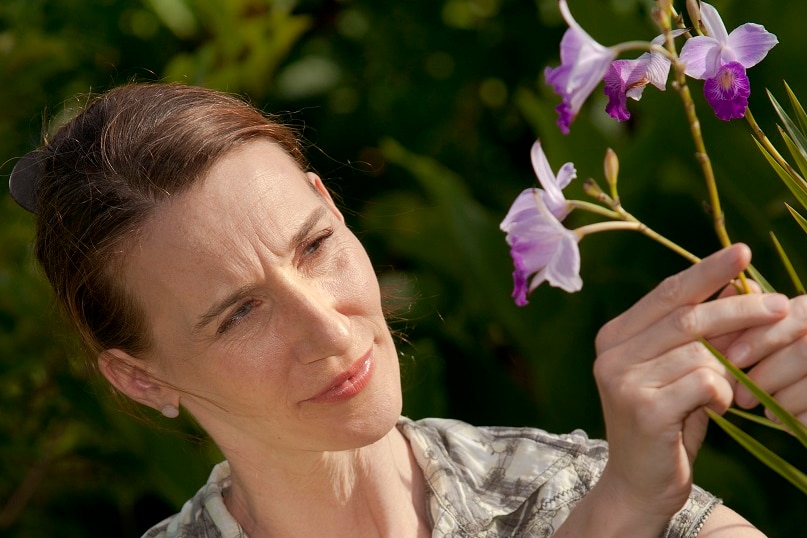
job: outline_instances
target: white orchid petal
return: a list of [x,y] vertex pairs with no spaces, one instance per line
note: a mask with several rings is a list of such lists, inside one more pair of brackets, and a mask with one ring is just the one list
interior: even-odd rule
[[746,69],[755,65],[764,59],[767,54],[778,42],[777,36],[765,30],[763,26],[753,23],[746,23],[732,31],[727,40],[727,47],[734,52],[735,60],[742,64]]
[[559,170],[556,178],[558,187],[563,190],[570,182],[577,177],[575,168],[573,163],[567,161]]
[[580,255],[576,233],[564,229],[565,233],[554,250],[552,258],[546,266],[543,277],[544,276],[550,285],[560,288],[567,292],[572,293],[578,291],[582,288],[582,280],[579,275],[580,267]]
[[666,84],[671,66],[671,61],[659,53],[654,53],[649,56],[647,63],[645,75],[647,82],[653,85],[663,92],[666,88]]
[[535,174],[544,190],[544,200],[550,212],[558,218],[562,218],[568,211],[566,208],[566,201],[556,178],[541,147],[540,140],[536,140],[531,149],[531,159]]
[[717,10],[711,5],[705,2],[700,2],[701,23],[706,29],[710,37],[722,44],[726,42],[728,35],[725,25]]
[[685,74],[692,78],[703,80],[714,77],[720,66],[720,59],[721,47],[719,43],[710,37],[702,36],[697,36],[687,40],[682,49],[680,55],[680,59],[685,65]]

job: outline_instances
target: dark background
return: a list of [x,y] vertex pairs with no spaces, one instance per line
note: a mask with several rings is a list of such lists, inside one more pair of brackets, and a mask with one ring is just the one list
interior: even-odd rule
[[[547,286],[535,291],[527,308],[516,308],[510,298],[512,265],[498,225],[516,194],[536,182],[529,162],[529,146],[540,136],[554,170],[573,159],[580,177],[568,190],[569,197],[583,198],[581,180],[590,176],[602,182],[602,157],[609,146],[621,156],[620,194],[628,211],[702,257],[719,247],[703,205],[706,196],[677,93],[649,88],[640,104],[631,101],[632,121],[619,125],[605,115],[602,88],[597,89],[565,138],[554,125],[557,99],[543,81],[543,67],[558,64],[558,43],[565,28],[554,0],[218,0],[0,0],[0,174],[5,182],[16,159],[39,144],[46,127],[83,103],[74,95],[98,92],[128,81],[179,80],[244,94],[266,111],[279,112],[304,131],[313,165],[339,197],[351,226],[369,249],[383,283],[393,285],[403,307],[393,326],[406,338],[400,342],[407,416],[449,416],[480,424],[528,425],[560,432],[582,427],[596,437],[604,433],[591,371],[595,331],[666,276],[687,266],[685,261],[638,234],[617,231],[582,241],[584,290],[572,296]],[[59,320],[50,291],[31,258],[33,220],[1,190],[0,207],[0,535],[18,537],[61,536],[137,536],[161,518],[174,512],[205,480],[217,451],[191,424],[147,414],[145,420],[111,395],[105,385],[87,377],[76,343]],[[782,205],[791,198],[754,145],[746,123],[718,121],[702,100],[701,82],[691,82],[733,238],[752,245],[756,265],[781,292],[793,293],[767,237],[775,230],[800,271],[806,266],[805,239]],[[699,460],[695,479],[772,536],[803,536],[803,495],[742,451],[717,428],[712,428]],[[758,2],[714,0],[730,30],[747,21],[762,23],[781,40],[764,62],[750,70],[752,111],[773,139],[776,130],[765,88],[784,102],[783,78],[801,95],[807,95],[802,22],[806,13],[801,1]],[[654,37],[647,0],[570,0],[576,19],[603,44]],[[788,436],[742,424],[796,464],[803,464],[805,451]],[[574,213],[567,222],[574,227],[592,220]]]

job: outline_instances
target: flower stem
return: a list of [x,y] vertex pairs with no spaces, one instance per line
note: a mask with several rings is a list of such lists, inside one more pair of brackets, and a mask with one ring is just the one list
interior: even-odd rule
[[622,220],[622,216],[617,212],[606,208],[597,204],[580,200],[567,200],[567,206],[572,209],[579,209],[600,215],[615,220]]
[[[695,146],[695,157],[700,165],[707,189],[714,227],[718,240],[724,248],[732,244],[725,225],[725,219],[720,200],[716,180],[710,158],[707,152],[695,106],[689,87],[686,82],[685,67],[678,59],[672,40],[668,37],[666,45],[670,53],[677,57],[672,63],[675,70],[675,78],[673,85],[682,100],[690,129],[690,133]],[[739,278],[742,288],[746,293],[750,293],[750,288],[743,273],[740,273]]]
[[631,220],[633,221],[621,221],[601,222],[580,227],[574,230],[581,238],[589,234],[607,231],[620,230],[631,230],[639,232],[648,237],[656,241],[682,256],[693,264],[700,262],[700,258],[691,253],[679,245],[659,234],[639,221]]
[[722,246],[726,247],[731,245],[731,241],[728,235],[725,225],[725,217],[722,209],[711,161],[706,149],[695,107],[692,97],[680,64],[676,64],[676,70],[677,78],[675,86],[683,102],[695,148],[695,157],[701,167],[708,193],[710,206],[713,217],[714,227],[718,238]]

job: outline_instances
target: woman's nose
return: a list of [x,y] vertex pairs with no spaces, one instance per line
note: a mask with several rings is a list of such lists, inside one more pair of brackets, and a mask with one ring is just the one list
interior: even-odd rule
[[287,321],[286,328],[293,351],[298,360],[302,362],[312,362],[334,356],[342,355],[350,350],[352,341],[351,319],[341,311],[339,298],[329,290],[316,284],[296,282],[288,291],[283,307],[287,310],[283,315]]

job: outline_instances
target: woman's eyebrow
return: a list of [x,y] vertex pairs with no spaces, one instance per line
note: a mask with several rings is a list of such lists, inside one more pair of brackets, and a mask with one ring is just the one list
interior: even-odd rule
[[289,247],[291,250],[297,245],[304,241],[311,231],[327,210],[324,206],[319,206],[309,215],[292,238]]
[[258,286],[254,284],[249,284],[238,289],[210,307],[207,312],[200,316],[199,320],[195,325],[193,331],[194,333],[202,331],[209,323],[215,319],[228,308],[239,302],[244,298],[254,293]]
[[[213,320],[219,316],[228,308],[255,292],[257,285],[252,284],[241,287],[221,300],[213,304],[205,313],[200,316],[198,321],[194,326],[193,332],[200,332]],[[306,238],[327,211],[325,207],[320,206],[313,211],[303,222],[290,241],[290,249],[292,249]]]

